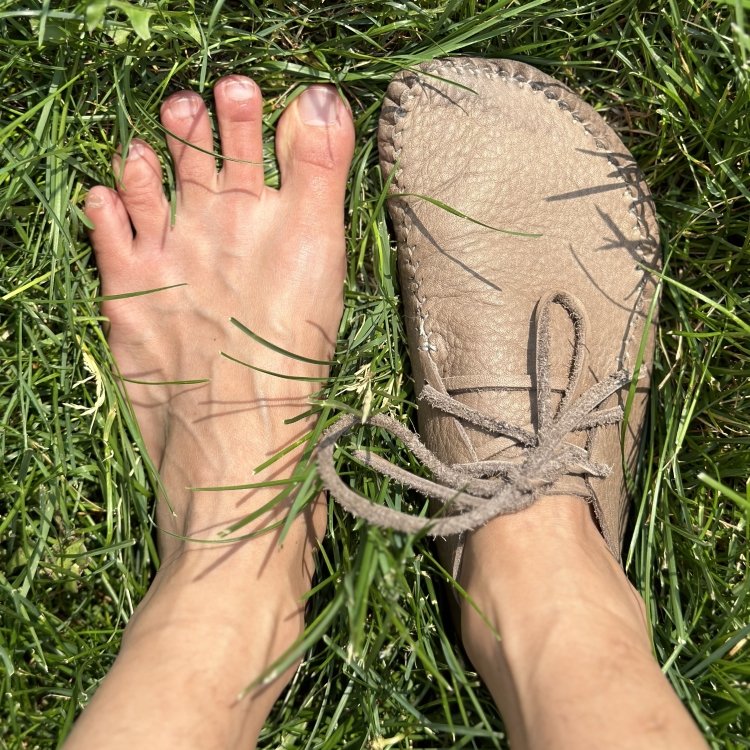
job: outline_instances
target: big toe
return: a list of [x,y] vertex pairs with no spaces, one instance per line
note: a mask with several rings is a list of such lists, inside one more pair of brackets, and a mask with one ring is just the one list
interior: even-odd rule
[[327,216],[343,218],[344,199],[348,172],[352,157],[354,144],[354,128],[350,109],[333,86],[313,85],[304,91],[285,111],[278,126],[276,148],[281,176],[281,195],[291,200],[295,211],[308,212],[311,217]]

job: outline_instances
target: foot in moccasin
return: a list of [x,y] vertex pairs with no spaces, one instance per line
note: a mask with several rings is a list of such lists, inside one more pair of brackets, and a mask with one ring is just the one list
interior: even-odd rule
[[397,76],[385,96],[379,134],[381,165],[392,186],[389,207],[397,238],[406,327],[419,407],[419,440],[387,416],[370,420],[397,435],[432,472],[433,483],[409,475],[374,455],[357,454],[377,470],[431,497],[438,507],[432,519],[413,518],[366,502],[331,474],[334,441],[355,424],[346,417],[322,441],[321,477],[344,506],[376,524],[436,535],[444,561],[470,597],[460,605],[464,647],[500,705],[514,747],[555,748],[705,747],[703,740],[652,657],[643,603],[621,568],[622,543],[628,512],[627,484],[636,473],[651,367],[659,240],[652,199],[632,156],[604,120],[564,85],[530,66],[510,61],[457,58],[424,64]]

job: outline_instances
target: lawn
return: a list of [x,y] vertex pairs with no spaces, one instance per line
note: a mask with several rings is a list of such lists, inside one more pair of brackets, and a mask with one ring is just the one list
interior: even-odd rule
[[[375,135],[381,99],[393,74],[422,60],[455,54],[519,59],[561,79],[601,112],[635,154],[653,191],[661,223],[666,264],[646,458],[639,481],[626,562],[628,574],[646,599],[656,656],[713,748],[750,748],[750,581],[748,573],[750,502],[750,178],[750,39],[747,29],[748,0],[697,3],[690,0],[542,0],[393,2],[146,2],[0,2],[0,436],[3,460],[0,492],[0,748],[52,748],[58,744],[112,662],[123,629],[159,564],[150,514],[154,482],[132,419],[116,385],[97,307],[98,281],[81,209],[87,189],[97,182],[113,184],[108,162],[117,143],[138,135],[166,153],[157,117],[159,103],[168,92],[189,86],[209,96],[214,81],[232,70],[252,75],[266,93],[267,182],[277,182],[271,135],[284,104],[311,82],[333,82],[352,102],[358,137],[348,200],[349,275],[336,369],[311,407],[321,416],[309,443],[343,411],[389,412],[409,424],[416,416],[399,304],[394,245],[389,234]],[[507,745],[496,709],[463,655],[447,614],[444,574],[424,541],[368,528],[332,506],[305,638],[303,663],[260,738],[263,748],[503,748]],[[397,506],[410,501],[397,486],[381,487],[343,456],[341,466],[371,497]],[[300,504],[320,489],[309,454],[296,474]],[[420,470],[402,446],[389,448],[404,465]],[[373,430],[363,437],[386,446],[389,438]]]

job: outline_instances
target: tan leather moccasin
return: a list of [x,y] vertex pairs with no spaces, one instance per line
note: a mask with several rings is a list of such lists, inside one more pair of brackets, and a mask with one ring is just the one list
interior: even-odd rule
[[[461,535],[498,515],[521,510],[545,494],[578,495],[591,503],[601,531],[613,555],[619,560],[628,507],[626,477],[635,468],[648,388],[653,345],[651,331],[659,254],[658,231],[650,193],[629,151],[597,113],[562,84],[528,65],[506,60],[455,58],[430,62],[398,75],[389,87],[382,110],[379,139],[382,170],[391,179],[389,208],[397,236],[405,318],[419,410],[419,430],[423,443],[391,418],[380,414],[369,420],[400,437],[429,468],[435,481],[420,479],[366,451],[358,457],[383,473],[443,504],[432,519],[411,517],[369,502],[344,485],[332,469],[335,441],[356,422],[346,416],[329,429],[319,445],[322,482],[345,507],[375,524],[457,539],[449,551],[461,548]],[[457,574],[461,555],[453,555],[453,574]],[[629,395],[627,426],[621,422]]]

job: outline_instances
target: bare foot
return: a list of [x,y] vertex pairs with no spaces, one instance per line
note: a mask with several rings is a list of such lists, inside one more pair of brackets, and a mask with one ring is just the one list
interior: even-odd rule
[[[297,519],[281,547],[276,532],[216,545],[220,531],[273,500],[279,488],[199,492],[190,488],[224,486],[288,477],[300,452],[294,451],[257,476],[251,470],[305,433],[308,422],[283,423],[307,409],[307,398],[320,384],[265,375],[221,356],[222,352],[269,371],[314,378],[325,378],[328,366],[297,361],[267,349],[230,323],[230,317],[287,351],[315,360],[331,359],[341,313],[345,269],[344,196],[354,137],[350,110],[332,87],[311,86],[284,111],[277,128],[276,147],[281,174],[280,191],[263,186],[260,90],[250,79],[234,75],[219,80],[214,92],[223,159],[218,173],[210,121],[201,96],[187,91],[168,97],[161,111],[177,180],[176,213],[172,226],[157,155],[142,141],[131,142],[124,164],[115,157],[116,191],[99,186],[89,192],[86,209],[105,296],[163,289],[149,294],[106,301],[101,310],[109,320],[109,342],[149,452],[160,473],[165,493],[156,506],[164,564],[125,631],[122,648],[112,669],[74,729],[68,747],[252,747],[272,703],[290,676],[290,670],[245,698],[237,697],[297,639],[303,627],[303,595],[310,587],[313,548],[323,531],[325,512],[322,502]],[[287,514],[288,502],[260,516],[240,533],[266,527]]]
[[[108,301],[101,309],[110,322],[109,342],[152,460],[160,471],[170,501],[159,504],[158,524],[166,532],[206,540],[257,507],[260,493],[195,494],[186,488],[247,483],[254,467],[304,433],[307,424],[283,425],[284,420],[302,411],[315,384],[266,376],[221,356],[221,351],[270,371],[323,378],[327,368],[303,363],[272,353],[229,322],[232,317],[280,347],[315,360],[331,359],[342,309],[342,288],[345,270],[343,219],[344,190],[353,146],[353,129],[349,110],[332,87],[312,86],[287,109],[279,122],[276,145],[283,186],[278,191],[264,186],[261,131],[262,99],[257,85],[248,78],[232,75],[219,81],[214,92],[224,161],[217,173],[212,131],[206,108],[199,94],[182,91],[166,99],[161,114],[174,164],[177,184],[177,203],[173,227],[157,155],[144,142],[133,140],[123,166],[119,154],[114,161],[118,191],[99,186],[90,191],[86,211],[95,228],[92,235],[105,296],[169,287],[173,288],[142,296]],[[184,543],[163,533],[160,546],[167,557],[173,556]],[[188,385],[153,385],[167,381],[203,380],[208,382]]]

